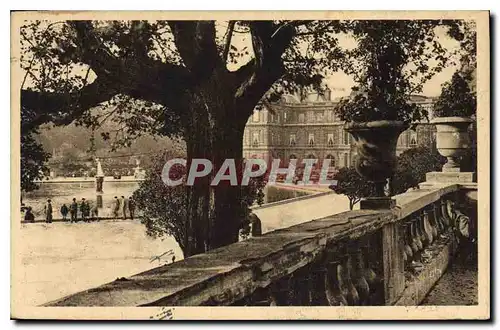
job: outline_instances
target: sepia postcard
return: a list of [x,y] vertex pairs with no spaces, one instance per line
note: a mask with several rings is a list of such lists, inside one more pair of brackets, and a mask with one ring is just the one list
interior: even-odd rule
[[486,11],[287,11],[280,12],[56,11],[14,11],[11,16],[11,319],[92,320],[485,320],[490,318],[490,13]]

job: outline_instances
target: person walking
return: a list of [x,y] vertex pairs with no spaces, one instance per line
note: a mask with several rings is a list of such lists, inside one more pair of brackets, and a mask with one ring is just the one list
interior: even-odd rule
[[70,223],[75,222],[77,222],[77,219],[78,205],[76,201],[76,198],[73,198],[73,200],[70,206]]
[[114,218],[117,219],[118,217],[118,215],[120,207],[120,202],[117,196],[115,196],[114,199],[114,206],[113,210]]
[[130,214],[130,216],[132,220],[134,219],[135,209],[135,202],[133,198],[131,197],[128,202],[128,206]]
[[84,197],[82,200],[80,206],[80,210],[82,218],[82,219],[84,222],[88,222],[87,213],[87,204]]
[[44,210],[46,218],[46,223],[52,223],[52,214],[53,210],[50,198],[47,202],[46,206],[45,204]]
[[121,196],[121,203],[123,215],[123,220],[126,220],[126,214],[128,209],[129,203],[128,205],[128,200],[123,196]]
[[67,208],[66,204],[63,204],[60,210],[61,213],[63,218],[63,221],[66,221],[67,219],[67,215],[69,211],[68,206]]

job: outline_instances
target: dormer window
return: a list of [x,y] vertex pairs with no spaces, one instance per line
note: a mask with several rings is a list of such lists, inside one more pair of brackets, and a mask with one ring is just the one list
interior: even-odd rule
[[418,140],[417,139],[417,132],[412,130],[411,132],[410,130],[410,146],[412,147],[416,147],[417,145]]
[[333,147],[334,143],[333,141],[334,137],[334,134],[328,134],[327,141],[327,146],[329,147]]
[[308,142],[309,146],[314,146],[314,134],[312,133],[309,134]]
[[254,147],[258,147],[259,145],[259,132],[253,132],[252,139],[252,146]]

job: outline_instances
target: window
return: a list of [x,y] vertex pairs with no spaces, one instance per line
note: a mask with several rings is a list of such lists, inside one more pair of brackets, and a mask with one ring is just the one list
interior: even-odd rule
[[253,115],[253,122],[259,122],[260,114],[261,113],[257,110],[254,110]]
[[326,156],[327,157],[325,158],[330,160],[330,164],[329,166],[331,167],[335,167],[336,163],[335,165],[335,159],[333,155],[330,154]]
[[309,146],[314,146],[315,141],[314,140],[314,133],[309,133],[309,135],[308,142]]
[[350,139],[350,137],[348,132],[346,131],[344,131],[343,138],[343,144],[345,145],[349,145],[350,141],[349,137]]
[[290,134],[290,140],[289,142],[291,146],[295,146],[296,144],[296,135],[294,134]]
[[304,123],[305,121],[305,117],[304,113],[300,113],[299,116],[299,123]]
[[285,110],[283,120],[286,124],[288,117],[287,119],[288,115],[288,112],[286,111]]
[[323,115],[320,111],[318,114],[317,112],[316,118],[316,122],[320,123],[323,122]]
[[312,111],[308,111],[307,116],[307,122],[309,123],[313,123],[314,121],[314,112]]
[[412,130],[411,132],[410,130],[410,147],[416,147],[417,145],[417,132]]
[[254,147],[258,147],[259,145],[259,132],[253,132],[252,139],[252,146]]
[[344,155],[344,167],[348,167],[349,165],[348,155],[346,152]]
[[327,146],[329,147],[333,147],[334,143],[334,135],[333,133],[329,133],[327,137]]

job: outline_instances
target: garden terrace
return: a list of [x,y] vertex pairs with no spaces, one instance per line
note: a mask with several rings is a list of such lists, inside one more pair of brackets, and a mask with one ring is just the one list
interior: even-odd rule
[[318,219],[275,231],[154,269],[126,278],[120,278],[110,283],[51,302],[47,306],[270,306],[387,305],[418,305],[436,282],[444,271],[457,248],[458,240],[453,231],[453,220],[457,210],[469,216],[474,223],[477,219],[477,205],[474,201],[478,186],[474,183],[447,183],[427,182],[418,189],[395,196],[397,207],[390,210],[354,210]]

